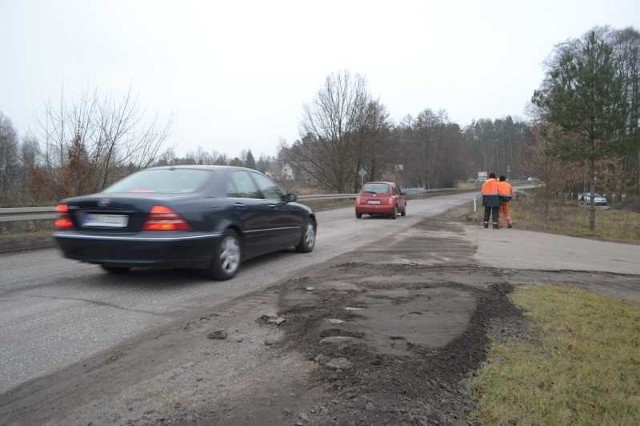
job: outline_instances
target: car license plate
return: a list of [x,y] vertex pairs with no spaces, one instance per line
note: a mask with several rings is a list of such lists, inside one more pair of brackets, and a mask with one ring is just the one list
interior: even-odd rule
[[102,214],[86,214],[85,219],[83,223],[83,227],[106,227],[119,228],[126,227],[128,223],[128,216],[124,215]]
[[381,201],[379,200],[370,200],[369,199],[368,204],[381,204]]

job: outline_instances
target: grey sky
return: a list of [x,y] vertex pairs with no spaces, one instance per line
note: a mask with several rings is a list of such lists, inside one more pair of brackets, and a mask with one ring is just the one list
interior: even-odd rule
[[182,1],[0,0],[0,110],[10,117],[22,136],[35,127],[45,101],[59,99],[62,86],[69,100],[85,89],[98,89],[103,94],[121,98],[130,87],[138,97],[140,106],[161,117],[174,116],[169,145],[181,154],[200,147],[236,156],[243,149],[273,155],[281,138],[290,143],[297,138],[303,103],[311,102],[327,74],[345,69],[366,75],[371,93],[386,105],[394,121],[427,108],[448,110],[449,118],[464,126],[476,118],[495,118],[507,115],[523,116],[525,106],[543,77],[542,63],[557,43],[579,36],[597,24],[619,28],[633,26],[640,30],[640,0],[541,0],[524,2],[515,0],[365,1],[334,0],[306,1]]

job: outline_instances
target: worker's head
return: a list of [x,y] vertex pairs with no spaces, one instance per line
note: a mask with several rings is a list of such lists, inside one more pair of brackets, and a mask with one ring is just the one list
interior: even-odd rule
[[489,173],[488,177],[491,178],[495,179],[496,177],[495,173],[491,172],[492,173]]
[[503,175],[502,174],[499,178],[499,181],[506,181],[506,177]]

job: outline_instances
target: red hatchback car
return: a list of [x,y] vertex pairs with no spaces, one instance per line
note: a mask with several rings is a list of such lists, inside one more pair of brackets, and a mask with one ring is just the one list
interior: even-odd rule
[[362,191],[357,196],[355,202],[355,212],[356,218],[361,218],[363,214],[376,215],[384,215],[396,219],[399,212],[402,216],[406,216],[406,197],[404,192],[402,192],[396,184],[392,182],[369,182],[363,185]]

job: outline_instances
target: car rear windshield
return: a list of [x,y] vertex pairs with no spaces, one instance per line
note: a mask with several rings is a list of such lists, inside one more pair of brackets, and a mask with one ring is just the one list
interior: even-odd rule
[[198,191],[210,177],[213,172],[209,170],[183,169],[155,169],[141,171],[127,177],[107,188],[104,192],[109,193],[188,193]]
[[369,184],[365,184],[363,187],[362,192],[368,193],[385,194],[389,192],[389,186],[386,184],[376,184],[373,183]]

